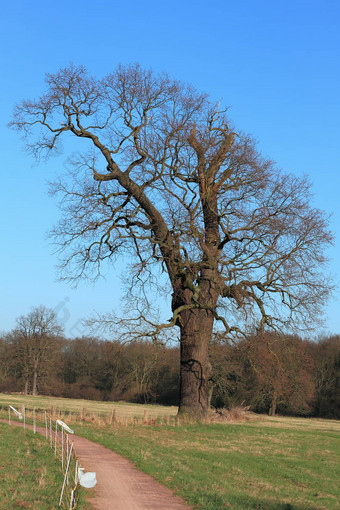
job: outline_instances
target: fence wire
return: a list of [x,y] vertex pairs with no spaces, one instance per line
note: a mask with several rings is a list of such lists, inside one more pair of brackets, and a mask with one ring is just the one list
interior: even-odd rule
[[[40,415],[39,424],[40,425],[39,432],[43,433],[56,459],[60,461],[61,467],[64,477],[62,486],[60,489],[60,497],[57,508],[61,510],[76,510],[78,506],[80,494],[80,488],[78,472],[79,468],[79,461],[73,447],[72,435],[65,432],[63,426],[58,429],[57,420],[54,416],[46,411],[38,411],[22,406],[21,413],[12,406],[9,406],[9,424],[22,414],[23,423],[25,428],[32,426],[33,432],[36,433],[37,429],[36,425],[38,413]],[[41,423],[44,423],[44,428],[41,428]]]

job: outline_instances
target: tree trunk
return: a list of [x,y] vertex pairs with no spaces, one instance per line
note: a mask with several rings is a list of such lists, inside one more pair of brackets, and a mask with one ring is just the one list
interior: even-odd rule
[[24,395],[28,395],[29,393],[29,379],[27,378],[25,378],[24,393]]
[[276,412],[277,404],[277,398],[275,394],[274,393],[269,411],[269,416],[275,416]]
[[208,408],[210,408],[214,390],[214,384],[211,380],[208,384]]
[[36,361],[34,361],[33,374],[32,392],[32,396],[36,396],[37,394],[37,388],[38,370],[38,362]]
[[208,385],[211,369],[209,358],[209,344],[211,339],[213,323],[213,317],[210,311],[202,309],[192,309],[184,312],[181,316],[181,346],[180,389],[180,398],[179,415],[185,416],[195,419],[201,419],[205,417],[209,408],[209,390]]

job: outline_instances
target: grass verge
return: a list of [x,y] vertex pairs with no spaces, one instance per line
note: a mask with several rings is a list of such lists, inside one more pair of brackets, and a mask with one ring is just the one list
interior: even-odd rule
[[39,436],[15,427],[10,427],[4,424],[0,424],[0,476],[1,480],[0,493],[0,510],[14,509],[55,510],[58,506],[63,477],[60,467],[43,438]]
[[150,474],[181,496],[198,510],[216,510],[230,508],[237,510],[253,509],[272,510],[339,510],[340,492],[338,481],[340,476],[339,459],[339,428],[333,427],[334,422],[329,422],[329,429],[323,421],[321,429],[314,425],[312,420],[306,420],[304,429],[299,422],[294,428],[294,420],[271,421],[235,424],[183,425],[179,427],[157,426],[97,426],[86,424],[76,427],[78,433],[98,442],[130,459],[142,470]]
[[[32,509],[37,510],[55,510],[58,506],[64,476],[62,471],[60,459],[55,459],[54,454],[45,438],[39,434],[35,434],[30,430],[0,423],[0,510]],[[90,502],[85,501],[84,495],[81,490],[77,510],[91,510]],[[63,508],[68,507],[67,502],[63,501]]]

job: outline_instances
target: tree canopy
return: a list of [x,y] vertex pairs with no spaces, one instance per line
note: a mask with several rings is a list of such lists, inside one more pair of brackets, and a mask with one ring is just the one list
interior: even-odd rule
[[43,376],[45,372],[52,369],[54,361],[53,358],[57,350],[57,341],[62,332],[62,329],[57,320],[54,311],[43,306],[32,308],[32,310],[29,314],[18,317],[16,321],[16,327],[8,336],[8,341],[12,345],[13,349],[15,365],[17,371],[25,381],[24,393],[27,394],[31,386],[33,396],[37,394],[39,378]]
[[[52,232],[63,253],[62,277],[72,280],[100,275],[102,262],[126,254],[133,257],[134,265],[131,271],[132,289],[155,282],[154,266],[167,273],[167,289],[172,295],[172,317],[166,324],[159,324],[147,314],[147,307],[137,307],[136,325],[144,321],[155,335],[168,328],[178,326],[180,330],[181,354],[181,389],[180,412],[198,417],[207,412],[210,370],[208,352],[214,323],[229,337],[244,335],[250,329],[258,331],[302,327],[315,322],[330,290],[330,283],[323,273],[325,248],[333,241],[325,214],[310,205],[310,184],[308,179],[282,173],[271,161],[260,154],[253,139],[235,128],[228,118],[226,110],[207,96],[165,74],[158,75],[137,65],[119,67],[101,80],[91,76],[84,67],[70,66],[46,77],[47,90],[37,101],[26,100],[16,107],[11,125],[27,137],[27,149],[36,157],[56,151],[62,137],[72,136],[80,152],[74,154],[68,175],[61,175],[52,190],[61,196],[62,218]],[[145,289],[139,296],[148,297]]]

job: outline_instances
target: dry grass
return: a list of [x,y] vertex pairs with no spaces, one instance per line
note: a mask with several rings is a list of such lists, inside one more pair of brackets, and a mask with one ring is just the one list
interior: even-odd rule
[[335,420],[312,418],[283,417],[281,416],[274,417],[270,417],[263,415],[259,416],[259,422],[262,426],[266,427],[275,428],[280,428],[305,431],[307,430],[311,431],[340,432],[340,420]]
[[143,419],[146,410],[148,413],[148,419],[154,419],[166,417],[174,418],[177,414],[178,408],[175,406],[167,406],[144,404],[132,404],[124,402],[104,402],[76,399],[70,399],[39,396],[35,397],[16,394],[0,394],[0,406],[8,408],[8,404],[18,408],[23,405],[30,409],[46,410],[55,414],[59,412],[66,414],[71,413],[79,416],[84,415],[88,417],[92,415],[105,418],[115,412],[116,417],[120,419],[135,419],[133,418]]
[[211,409],[208,416],[204,423],[235,423],[240,422],[257,420],[258,416],[254,413],[250,411],[248,406],[243,406],[239,405],[241,406],[236,406],[231,409],[223,409],[225,408],[217,409]]
[[[161,425],[174,426],[178,426],[184,423],[190,423],[180,419],[176,416],[166,415],[161,415],[156,416],[150,415],[148,410],[142,404],[137,415],[118,412],[116,407],[112,407],[110,413],[102,414],[97,414],[93,412],[89,412],[88,408],[82,408],[80,412],[74,412],[54,407],[48,409],[34,408],[34,409],[15,403],[14,405],[25,417],[26,424],[33,425],[35,416],[36,425],[45,427],[49,430],[51,421],[52,427],[57,419],[62,420],[72,427],[76,425],[93,425],[100,428],[108,426],[113,427],[127,427],[132,425],[141,426],[148,426],[152,427]],[[0,409],[0,418],[8,420],[8,407],[3,405]],[[18,421],[18,419],[12,411],[11,414],[11,422]]]

